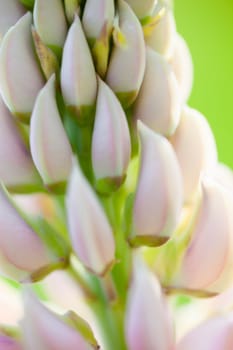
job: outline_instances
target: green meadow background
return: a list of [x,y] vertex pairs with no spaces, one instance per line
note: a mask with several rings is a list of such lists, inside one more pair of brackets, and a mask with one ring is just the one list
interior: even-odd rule
[[189,101],[189,105],[199,110],[207,117],[216,137],[220,161],[224,162],[233,168],[233,0],[175,0],[174,5],[178,31],[183,35],[189,45],[194,64],[194,82],[192,94]]

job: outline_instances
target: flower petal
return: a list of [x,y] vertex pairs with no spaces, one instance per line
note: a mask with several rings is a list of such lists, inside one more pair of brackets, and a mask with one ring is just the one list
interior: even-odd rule
[[171,69],[169,64],[165,61],[163,57],[151,49],[147,47],[147,57],[145,75],[138,97],[135,104],[134,113],[134,117],[136,120],[140,120],[155,131],[167,136],[173,134],[180,120],[181,101],[180,99],[179,90],[175,76]]
[[37,97],[31,119],[30,130],[30,141],[32,156],[35,164],[45,183],[48,184],[63,182],[68,178],[71,169],[72,161],[72,151],[61,120],[56,102],[55,93],[55,76],[53,75],[46,84],[44,88],[40,92]]
[[82,263],[90,270],[100,275],[104,274],[106,271],[113,263],[115,254],[115,244],[111,227],[103,210],[95,194],[76,163],[72,171],[68,188],[66,203],[68,219],[68,224],[73,248]]
[[7,32],[2,42],[0,50],[0,91],[4,100],[11,112],[15,114],[24,121],[28,121],[37,95],[39,91],[43,86],[44,82],[43,78],[36,60],[32,45],[31,28],[32,15],[28,12]]

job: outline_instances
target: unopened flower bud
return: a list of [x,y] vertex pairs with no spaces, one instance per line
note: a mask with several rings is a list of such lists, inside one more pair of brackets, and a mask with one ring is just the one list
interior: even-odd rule
[[132,240],[134,244],[158,245],[167,241],[170,237],[177,224],[180,217],[183,198],[181,173],[176,156],[169,142],[162,136],[154,132],[142,123],[138,123],[141,147],[140,164],[140,168],[133,214],[133,233]]
[[43,180],[46,185],[52,185],[50,184],[65,182],[69,175],[71,169],[72,159],[72,151],[61,120],[56,102],[55,91],[55,76],[53,75],[46,84],[44,88],[40,92],[37,97],[31,119],[30,130],[30,141],[32,156],[35,164]]
[[25,350],[49,350],[53,349],[60,350],[69,349],[90,350],[94,348],[80,333],[76,331],[75,326],[66,324],[60,316],[54,313],[41,304],[31,292],[27,291],[24,294],[24,302],[25,314],[21,326],[22,326],[24,347]]
[[5,102],[11,111],[21,119],[25,121],[29,119],[36,97],[39,91],[43,86],[44,83],[42,75],[36,61],[32,45],[31,30],[31,24],[32,16],[29,12],[21,18],[5,35],[0,48],[0,91]]
[[13,202],[10,198],[5,189],[1,186],[0,189],[0,260],[0,266],[1,272],[5,275],[18,280],[25,278],[34,272],[50,264],[50,260],[46,248],[39,237],[26,222],[21,216],[14,206]]
[[35,27],[37,31],[43,42],[47,45],[52,48],[57,47],[62,47],[64,43],[66,37],[67,31],[67,27],[65,15],[63,7],[62,0],[35,0],[33,15]]
[[[142,29],[139,21],[128,4],[122,0],[118,0],[119,28],[114,28],[115,32],[119,31],[119,36],[123,37],[122,41],[115,39],[115,45],[112,52],[107,73],[106,80],[108,84],[117,95],[124,106],[129,106],[136,98],[142,82],[145,68],[145,47]],[[122,71],[122,75],[118,73]],[[115,38],[118,36],[116,33]]]
[[16,122],[5,105],[0,96],[0,178],[6,186],[16,191],[22,188],[26,190],[38,185],[41,181],[32,161],[31,155],[19,133]]
[[155,7],[157,3],[157,0],[125,0],[131,7],[137,16],[138,18],[142,19],[145,17],[150,15]]
[[177,350],[224,350],[231,350],[233,347],[233,315],[231,311],[230,313],[222,316],[215,316],[214,318],[207,320],[192,330],[181,339],[177,346]]
[[90,51],[82,27],[79,17],[77,15],[69,30],[65,44],[63,54],[61,72],[61,83],[62,91],[65,102],[71,110],[73,110],[78,117],[79,121],[83,121],[87,118],[88,111],[95,103],[97,88],[97,82],[95,70]]
[[25,12],[25,10],[18,0],[9,0],[5,1],[4,0],[0,1],[0,11],[1,15],[0,28],[0,42],[3,37],[10,27],[16,23]]
[[180,116],[181,102],[179,92],[178,84],[169,64],[165,60],[162,56],[151,49],[147,48],[147,60],[144,79],[134,108],[134,117],[140,120],[155,131],[167,136],[173,134],[179,122]]
[[176,28],[174,16],[171,10],[165,9],[165,11],[161,18],[155,25],[152,31],[148,37],[146,39],[146,44],[158,53],[167,58],[171,57],[172,53],[174,49],[176,38]]
[[103,209],[98,201],[96,195],[82,173],[81,170],[77,164],[75,164],[72,171],[70,179],[66,201],[69,230],[73,247],[74,250],[81,261],[88,269],[97,274],[102,275],[108,270],[114,261],[115,251],[115,244],[112,230]]
[[181,36],[177,34],[176,37],[174,49],[171,57],[169,61],[171,65],[177,79],[180,90],[182,102],[186,102],[187,101],[191,92],[193,80],[193,67],[192,58],[188,47],[185,41]]
[[131,287],[129,291],[126,313],[126,319],[125,323],[126,331],[126,337],[129,350],[150,350],[154,349],[159,350],[170,350],[174,348],[174,336],[168,307],[162,293],[159,283],[154,274],[153,274],[144,266],[136,266]]
[[180,122],[174,134],[170,140],[173,145],[175,151],[179,162],[183,178],[185,201],[191,200],[197,192],[201,174],[204,171],[209,171],[213,170],[217,163],[217,151],[214,137],[207,121],[202,114],[195,110],[188,107],[185,107],[182,112]]
[[94,0],[87,0],[85,6],[82,21],[85,33],[87,37],[92,50],[93,57],[95,62],[96,69],[98,73],[101,77],[104,77],[107,69],[108,62],[110,41],[110,37],[112,30],[114,15],[114,0],[102,0],[98,1]]
[[16,340],[11,337],[5,335],[1,335],[0,333],[0,349],[3,350],[23,350],[23,349],[20,343]]
[[85,33],[88,39],[92,40],[93,39],[95,40],[99,38],[104,27],[106,24],[106,30],[109,31],[112,27],[114,16],[114,0],[101,0],[97,2],[96,0],[87,0],[85,6],[82,20]]
[[[207,288],[212,291],[219,291],[218,288],[223,288],[232,281],[232,272],[233,230],[233,222],[232,218],[233,202],[233,198],[228,194],[224,188],[208,178],[204,178],[202,188],[202,198],[195,222],[192,227],[190,241],[188,244],[178,272],[174,279],[173,283],[180,287],[191,289],[202,289]],[[207,255],[207,247],[211,247]],[[220,282],[225,282],[223,286]]]
[[124,179],[130,159],[131,149],[129,129],[124,111],[120,103],[115,95],[112,91],[103,81],[99,79],[99,86],[97,100],[97,104],[92,143],[92,161],[94,173],[97,181],[97,188],[108,187],[117,189]]

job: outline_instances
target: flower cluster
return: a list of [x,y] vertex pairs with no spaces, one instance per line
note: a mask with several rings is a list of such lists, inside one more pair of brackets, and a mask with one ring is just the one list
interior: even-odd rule
[[[0,314],[0,350],[63,350],[67,349],[144,350],[227,350],[233,347],[232,327],[233,319],[230,302],[233,268],[233,176],[230,169],[219,163],[213,134],[204,115],[186,105],[192,88],[193,72],[191,56],[184,40],[177,32],[170,0],[0,0],[0,266],[1,275],[0,290],[10,290],[19,308],[16,324],[8,320],[9,310]],[[202,322],[190,331],[182,331],[180,310],[207,301],[202,314]],[[177,304],[184,299],[189,306],[178,308]],[[190,304],[190,296],[197,298]],[[200,301],[200,296],[208,299]]]

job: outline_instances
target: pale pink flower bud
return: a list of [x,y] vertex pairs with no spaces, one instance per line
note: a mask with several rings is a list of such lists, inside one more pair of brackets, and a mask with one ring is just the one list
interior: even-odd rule
[[203,115],[197,111],[186,106],[181,113],[181,119],[176,131],[170,140],[176,153],[180,165],[183,178],[185,200],[187,201],[193,198],[197,191],[200,180],[201,173],[204,171],[213,170],[217,163],[217,151],[214,136],[207,121]]
[[61,350],[67,349],[72,350],[78,349],[79,350],[89,350],[94,349],[83,337],[82,335],[78,333],[74,327],[65,323],[62,318],[52,312],[40,303],[31,292],[26,292],[24,295],[24,300],[25,314],[22,323],[23,334],[24,350],[50,350],[52,349]]
[[137,188],[133,213],[133,240],[150,245],[158,245],[167,241],[175,229],[180,217],[183,197],[181,173],[176,156],[169,142],[162,136],[157,134],[140,122],[138,123],[141,147],[140,164],[140,168]]
[[62,47],[64,43],[66,37],[67,31],[67,26],[62,0],[35,0],[33,15],[35,27],[43,42],[47,45],[51,47],[55,46]]
[[104,180],[113,184],[115,183],[117,188],[121,184],[124,179],[127,168],[130,160],[131,150],[130,135],[125,113],[120,103],[115,95],[112,91],[103,81],[99,79],[99,87],[98,91],[96,112],[93,135],[92,142],[92,160],[93,168],[96,179],[98,182]]
[[145,75],[138,97],[135,104],[134,113],[134,117],[143,121],[148,126],[157,132],[167,136],[172,134],[175,130],[179,122],[180,118],[181,103],[180,98],[178,84],[169,64],[165,60],[162,56],[151,49],[147,47],[147,55]]
[[126,330],[126,338],[129,350],[150,350],[154,349],[159,350],[170,350],[174,349],[174,337],[172,324],[168,307],[162,293],[159,283],[154,274],[153,274],[144,266],[136,266],[133,281],[129,292],[127,305],[125,326]]
[[0,28],[0,41],[11,26],[15,24],[18,20],[25,12],[25,10],[18,0],[10,0],[4,1],[6,0],[1,0],[0,3],[0,11],[1,15]]
[[66,181],[71,169],[72,161],[72,151],[61,120],[56,102],[55,91],[55,75],[53,75],[46,84],[44,88],[40,91],[36,100],[33,112],[31,117],[30,132],[30,141],[32,156],[35,164],[45,184],[47,185]]
[[37,95],[39,91],[43,86],[44,82],[34,54],[32,43],[31,30],[31,24],[32,16],[29,12],[21,18],[5,35],[0,48],[0,91],[5,102],[11,111],[23,120],[28,120],[34,104]]
[[183,337],[177,346],[177,350],[232,350],[233,346],[233,317],[232,312],[227,315],[215,317],[204,322],[192,330],[187,334]]
[[82,27],[79,17],[77,15],[69,30],[65,44],[63,54],[61,72],[61,84],[63,96],[66,104],[77,113],[80,118],[83,109],[94,105],[97,91],[97,82],[95,70],[90,51]]
[[157,0],[125,0],[131,7],[137,16],[138,17],[141,19],[142,19],[147,16],[149,16],[152,12],[157,3]]
[[4,104],[0,95],[0,98],[0,168],[0,178],[6,186],[11,188],[15,190],[22,188],[26,189],[41,182],[37,172],[32,161],[31,155],[19,133],[16,123],[9,111]]
[[66,201],[68,220],[68,224],[73,248],[81,262],[90,270],[97,274],[102,275],[107,271],[114,261],[115,248],[115,244],[112,230],[102,207],[98,200],[96,195],[82,173],[78,165],[74,164],[73,170],[71,174]]
[[83,25],[85,33],[88,39],[97,39],[99,38],[104,27],[106,27],[106,31],[112,27],[114,16],[114,0],[98,0],[100,1],[92,0],[87,0],[84,9],[82,20]]
[[166,58],[172,57],[171,56],[175,45],[176,37],[176,26],[174,16],[171,10],[165,9],[165,13],[162,17],[154,27],[154,28],[150,34],[146,39],[146,44],[158,53],[162,55]]
[[193,81],[193,66],[191,54],[187,45],[185,41],[181,36],[177,34],[176,36],[175,45],[172,55],[169,61],[171,65],[177,79],[181,94],[181,98],[183,102],[187,101],[190,95],[192,87]]
[[50,264],[50,259],[46,248],[39,237],[26,222],[21,216],[14,206],[13,202],[3,187],[1,185],[0,190],[0,266],[1,272],[5,275],[18,280],[22,280],[36,271]]
[[0,349],[3,350],[23,350],[23,349],[19,342],[12,338],[8,336],[0,334]]
[[202,199],[194,222],[192,228],[190,241],[185,251],[179,270],[174,278],[173,284],[186,288],[193,289],[202,289],[207,288],[212,291],[220,291],[232,282],[232,272],[233,260],[232,256],[233,248],[233,221],[232,217],[233,203],[233,198],[226,192],[224,188],[215,182],[205,178],[202,187]]
[[142,29],[139,21],[128,4],[122,0],[118,0],[119,28],[114,30],[119,32],[119,36],[120,38],[118,44],[116,41],[111,55],[106,80],[108,84],[117,95],[121,101],[125,106],[129,106],[136,98],[142,82],[145,68],[145,47]]
[[114,0],[87,0],[85,4],[82,20],[84,30],[91,48],[94,61],[97,73],[102,77],[104,77],[108,66],[108,62],[110,47],[110,36],[112,32],[113,23],[114,17]]

